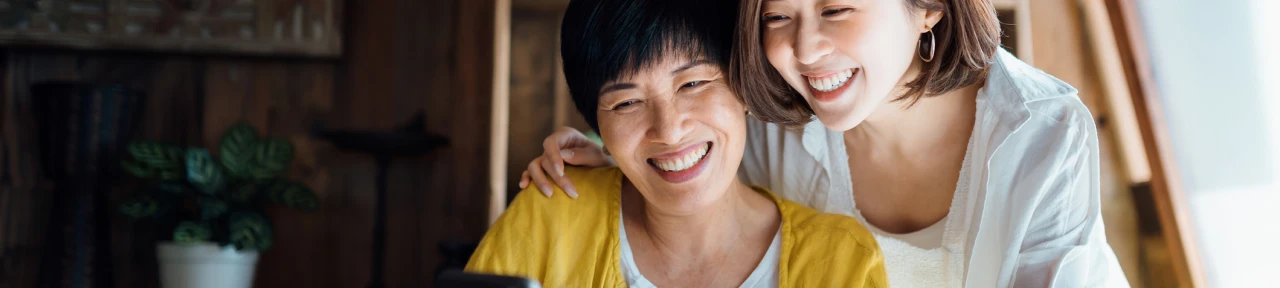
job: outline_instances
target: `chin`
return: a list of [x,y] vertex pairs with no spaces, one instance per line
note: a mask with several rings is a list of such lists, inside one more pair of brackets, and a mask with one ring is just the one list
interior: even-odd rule
[[818,119],[827,129],[835,131],[846,131],[852,129],[861,123],[866,119],[866,115],[858,115],[857,111],[844,111],[842,112],[814,112],[818,117]]
[[868,109],[858,109],[859,104],[853,103],[823,103],[827,105],[812,106],[818,119],[827,129],[835,131],[846,131],[852,129],[861,123],[867,118],[869,111],[863,111]]
[[843,101],[838,101],[834,103],[816,103],[820,105],[814,105],[813,101],[809,102],[819,120],[827,129],[835,131],[847,131],[852,129],[864,122],[882,104],[877,101],[860,97],[858,94],[849,93],[843,96]]

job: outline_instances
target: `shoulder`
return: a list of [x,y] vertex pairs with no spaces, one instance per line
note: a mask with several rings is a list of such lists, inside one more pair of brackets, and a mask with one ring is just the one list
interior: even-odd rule
[[791,232],[796,240],[796,244],[801,246],[824,243],[846,245],[854,245],[878,255],[878,246],[875,239],[869,230],[855,219],[847,216],[820,212],[788,200],[781,200],[779,204],[780,209],[783,213],[783,221],[789,222]]
[[992,99],[999,101],[1028,103],[1057,98],[1077,95],[1079,91],[1067,83],[1039,69],[1032,67],[1001,48],[997,53],[995,60],[988,73],[988,79],[984,84],[989,91],[1007,97],[999,97],[1004,99]]
[[1017,153],[1022,162],[1032,161],[1049,164],[1055,162],[1050,160],[1063,160],[1064,154],[1074,154],[1097,151],[1096,128],[1092,114],[1079,98],[1077,90],[1066,83],[1017,59],[1004,50],[999,50],[996,62],[992,67],[983,94],[979,98],[985,100],[987,108],[997,114],[1015,117],[997,117],[999,123],[989,123],[984,125],[994,125],[997,131],[1009,128],[1010,138],[1000,146],[1004,151]]
[[994,64],[991,68],[984,86],[985,94],[982,98],[991,103],[996,109],[1009,110],[1029,110],[1035,116],[1045,117],[1056,122],[1078,123],[1082,119],[1090,119],[1091,115],[1078,96],[1078,90],[1069,84],[1022,61],[1002,49],[998,53]]
[[509,221],[513,218],[532,220],[554,221],[564,219],[577,218],[586,213],[600,212],[605,213],[609,212],[609,206],[616,204],[616,200],[620,192],[621,171],[616,167],[587,168],[571,167],[565,167],[565,174],[575,185],[579,194],[578,199],[571,199],[559,187],[555,187],[551,197],[546,197],[534,184],[521,191],[513,200],[497,222]]
[[609,242],[613,234],[599,232],[608,229],[610,221],[616,221],[612,213],[618,210],[617,201],[618,189],[609,189],[619,180],[620,174],[616,167],[589,169],[566,167],[565,174],[575,183],[579,193],[579,199],[571,199],[557,188],[552,197],[545,197],[534,185],[520,192],[486,233],[467,266],[467,270],[505,275],[516,275],[544,281],[557,281],[573,278],[565,276],[574,266],[544,266],[553,259],[562,264],[569,263],[583,255],[602,250]]
[[836,214],[822,213],[789,201],[781,200],[778,207],[783,211],[785,260],[788,282],[794,282],[794,286],[839,287],[885,287],[888,280],[884,265],[884,257],[873,235],[863,225],[853,218]]

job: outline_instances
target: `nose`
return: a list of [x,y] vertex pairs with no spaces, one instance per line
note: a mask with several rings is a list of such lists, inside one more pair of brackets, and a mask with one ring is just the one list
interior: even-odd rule
[[679,144],[686,134],[690,132],[692,125],[691,120],[687,115],[688,111],[683,110],[675,101],[663,101],[650,110],[651,123],[654,123],[647,132],[647,137],[652,142],[662,144],[674,145]]
[[834,48],[833,45],[827,37],[821,33],[819,25],[816,21],[807,21],[807,23],[802,22],[797,32],[793,41],[793,52],[796,59],[802,64],[807,65],[811,65],[824,58],[832,52]]

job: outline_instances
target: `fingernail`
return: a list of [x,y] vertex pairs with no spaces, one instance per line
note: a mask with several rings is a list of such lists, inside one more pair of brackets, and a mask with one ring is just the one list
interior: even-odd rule
[[555,167],[558,176],[563,177],[564,175],[564,169],[563,164],[556,164]]
[[528,185],[528,183],[527,182],[522,180],[518,185],[521,189],[526,189]]
[[572,198],[570,199],[576,199],[578,198],[578,194],[574,188],[566,188],[565,191],[568,196]]
[[569,158],[573,156],[574,154],[574,152],[570,150],[561,150],[560,153],[561,157],[564,158]]
[[543,192],[543,194],[549,197],[551,196],[553,192],[554,191],[549,188],[544,186],[539,186],[539,190]]

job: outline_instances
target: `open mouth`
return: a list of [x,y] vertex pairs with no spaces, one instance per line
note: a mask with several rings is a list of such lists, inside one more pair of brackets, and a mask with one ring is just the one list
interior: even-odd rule
[[660,176],[670,182],[676,183],[683,182],[698,176],[705,166],[705,160],[711,151],[712,142],[706,142],[699,145],[689,147],[678,152],[666,154],[646,160],[653,167]]
[[814,77],[804,76],[812,89],[822,92],[830,92],[842,87],[849,82],[849,80],[855,73],[855,69],[845,69],[845,70],[820,77]]

